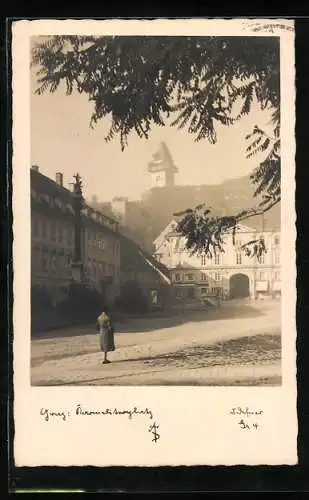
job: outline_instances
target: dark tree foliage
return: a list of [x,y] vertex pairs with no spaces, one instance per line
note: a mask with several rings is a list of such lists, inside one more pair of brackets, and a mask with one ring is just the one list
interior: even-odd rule
[[[178,231],[187,238],[187,248],[194,252],[210,253],[223,250],[223,233],[228,230],[235,231],[239,222],[244,219],[265,212],[280,201],[280,71],[279,40],[275,37],[196,37],[136,36],[132,37],[55,36],[43,38],[33,47],[32,64],[38,67],[38,94],[48,91],[53,92],[64,82],[68,96],[74,91],[86,94],[93,105],[91,127],[107,115],[111,121],[111,127],[105,141],[109,141],[118,136],[122,150],[127,146],[130,133],[134,132],[140,137],[148,138],[152,125],[163,126],[173,117],[172,126],[186,129],[197,140],[206,139],[213,143],[217,141],[216,128],[217,123],[230,126],[250,112],[255,96],[263,109],[271,109],[273,134],[269,136],[256,125],[248,137],[247,156],[263,153],[266,157],[251,174],[251,180],[256,187],[255,194],[262,199],[256,206],[232,217],[212,217],[206,200],[204,205],[180,214]],[[244,249],[248,254],[259,255],[264,251],[263,241],[257,240],[246,245]]]

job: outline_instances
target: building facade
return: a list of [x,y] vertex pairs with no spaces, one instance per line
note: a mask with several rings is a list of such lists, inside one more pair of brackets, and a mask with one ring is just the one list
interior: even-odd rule
[[86,206],[83,215],[83,225],[84,229],[83,234],[83,258],[86,282],[93,288],[96,288],[105,298],[107,303],[112,303],[115,297],[119,293],[120,283],[120,236],[118,232],[118,225],[114,220]]
[[[253,299],[263,297],[267,295],[280,296],[281,292],[280,237],[280,231],[268,231],[258,232],[241,224],[237,227],[234,245],[232,233],[227,233],[224,239],[224,253],[219,253],[212,258],[205,255],[192,255],[186,250],[185,239],[176,232],[177,223],[173,220],[157,238],[154,243],[155,247],[155,258],[169,269],[175,292],[176,298],[197,300],[201,301],[209,296],[218,295],[224,298],[249,297]],[[266,252],[259,260],[255,257],[247,256],[241,248],[246,242],[255,240],[264,237]]]
[[[57,172],[55,181],[40,173],[38,167],[34,166],[31,170],[31,275],[32,285],[49,293],[55,303],[65,300],[72,277],[71,265],[74,257],[74,220],[73,197],[72,192],[63,186],[63,175]],[[86,283],[101,292],[107,294],[110,299],[118,293],[120,282],[120,248],[118,226],[116,221],[86,206],[82,214],[82,230],[81,234],[82,248],[82,258]]]

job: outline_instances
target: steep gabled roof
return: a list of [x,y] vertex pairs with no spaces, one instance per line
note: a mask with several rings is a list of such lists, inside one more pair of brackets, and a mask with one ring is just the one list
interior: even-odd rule
[[166,236],[170,233],[174,231],[175,227],[177,226],[177,222],[175,220],[171,220],[167,226],[165,228],[157,237],[154,241],[153,244],[154,242],[155,247],[160,246],[160,244],[164,241],[165,237]]
[[145,266],[150,268],[160,276],[166,283],[171,284],[169,276],[169,271],[167,267],[161,263],[160,263],[150,254],[144,250],[132,240],[126,236],[120,233],[120,236],[121,267],[125,270],[130,270],[135,268],[144,269]]

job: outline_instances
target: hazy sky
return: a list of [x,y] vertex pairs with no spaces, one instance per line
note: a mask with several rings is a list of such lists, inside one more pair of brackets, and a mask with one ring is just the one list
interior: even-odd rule
[[[54,94],[46,93],[40,96],[31,93],[31,163],[39,166],[42,173],[54,179],[56,171],[63,172],[65,187],[72,181],[72,175],[78,171],[83,179],[85,197],[89,199],[95,193],[101,202],[109,200],[116,196],[127,196],[131,199],[138,199],[143,192],[151,187],[147,166],[161,141],[165,141],[179,170],[176,179],[176,184],[217,184],[228,178],[233,178],[248,174],[257,162],[257,158],[248,161],[245,156],[245,135],[250,132],[255,124],[262,126],[270,117],[255,106],[250,115],[231,127],[218,127],[218,141],[214,146],[205,139],[195,144],[194,136],[173,127],[154,127],[148,140],[138,138],[133,132],[129,139],[129,147],[122,153],[118,137],[109,143],[105,143],[104,138],[109,128],[109,119],[104,119],[92,130],[89,125],[92,106],[85,95],[75,94],[67,97],[63,88],[59,88]],[[36,79],[33,71],[31,77],[33,91],[36,87]]]

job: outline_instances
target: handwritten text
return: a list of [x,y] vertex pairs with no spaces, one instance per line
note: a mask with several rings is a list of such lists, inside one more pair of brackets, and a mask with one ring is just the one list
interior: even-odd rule
[[277,30],[294,31],[293,27],[288,25],[272,23],[262,24],[259,23],[255,24],[248,24],[244,23],[245,28],[247,28],[253,31],[253,32],[266,31],[273,33]]
[[239,406],[237,407],[233,407],[229,412],[229,414],[237,418],[237,423],[240,430],[244,431],[253,430],[257,431],[260,427],[260,423],[259,420],[262,416],[264,414],[263,410],[259,409],[251,409],[248,407],[243,407]]
[[[100,417],[110,416],[117,417],[126,417],[131,421],[134,417],[143,416],[151,420],[154,418],[153,412],[148,408],[139,408],[135,406],[131,408],[119,408],[115,407],[105,408],[99,408],[93,409],[84,407],[81,403],[75,405],[73,409],[69,410],[59,409],[41,408],[40,413],[41,416],[45,422],[49,422],[53,421],[68,422],[69,418]],[[157,442],[160,437],[158,430],[159,426],[155,423],[148,429],[152,434],[153,438],[152,441]]]

